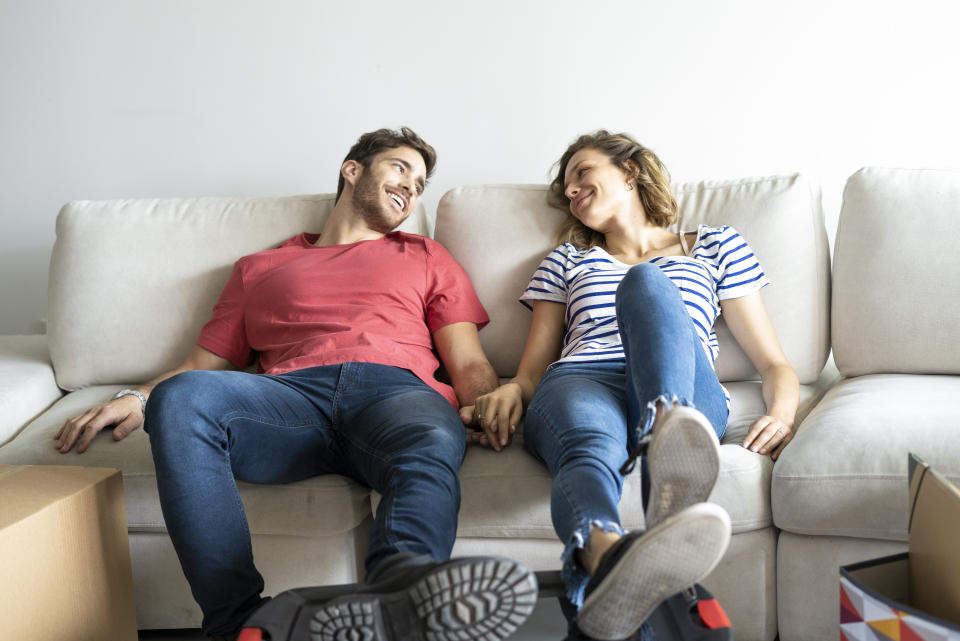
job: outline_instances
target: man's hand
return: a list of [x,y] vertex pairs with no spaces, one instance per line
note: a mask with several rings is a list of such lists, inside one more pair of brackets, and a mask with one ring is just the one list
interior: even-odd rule
[[478,428],[470,436],[471,440],[485,446],[491,447],[498,452],[510,442],[510,437],[515,433],[517,424],[522,416],[523,406],[520,386],[515,383],[506,383],[490,393],[477,398],[474,405],[461,408],[460,412],[461,418],[466,425]]
[[70,451],[76,443],[78,453],[83,453],[89,446],[95,436],[107,426],[113,426],[113,440],[120,440],[141,425],[144,419],[140,401],[136,396],[127,395],[90,409],[80,415],[67,420],[53,438],[57,441],[56,447],[62,454]]

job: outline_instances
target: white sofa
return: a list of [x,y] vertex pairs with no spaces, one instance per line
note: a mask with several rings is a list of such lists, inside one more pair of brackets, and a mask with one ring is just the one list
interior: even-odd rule
[[[832,437],[837,419],[860,403],[858,384],[866,384],[901,413],[921,413],[930,434],[951,415],[958,424],[960,411],[927,412],[902,396],[935,396],[960,378],[915,376],[929,367],[920,359],[909,366],[910,375],[893,380],[859,375],[876,371],[905,372],[904,368],[858,362],[884,351],[897,363],[903,350],[886,342],[864,346],[861,330],[833,320],[834,333],[855,346],[836,349],[839,370],[851,377],[822,397],[837,377],[823,371],[830,349],[830,261],[818,190],[798,175],[732,181],[675,185],[685,230],[699,223],[734,225],[752,245],[773,284],[762,293],[787,355],[801,380],[800,432],[777,463],[737,446],[763,404],[755,371],[720,322],[718,372],[733,396],[733,409],[722,449],[721,476],[711,498],[730,512],[734,534],[727,556],[705,583],[722,599],[740,641],[763,641],[825,638],[822,630],[836,623],[836,559],[855,560],[902,547],[906,528],[895,507],[875,516],[900,519],[881,532],[844,521],[870,491],[895,504],[906,478],[905,464],[882,471],[894,480],[835,490],[829,483],[845,457]],[[108,398],[117,388],[145,380],[179,362],[192,344],[236,258],[270,246],[303,230],[318,230],[332,205],[331,195],[272,199],[178,199],[70,203],[60,213],[51,266],[48,336],[0,338],[0,463],[94,465],[120,468],[124,476],[139,628],[195,628],[200,618],[163,527],[147,439],[140,430],[119,443],[102,434],[84,455],[61,455],[52,448],[52,436],[66,418]],[[456,188],[441,198],[433,234],[465,266],[492,320],[480,337],[499,376],[513,375],[529,325],[529,314],[516,300],[540,259],[549,249],[563,214],[545,205],[545,186],[504,185]],[[378,497],[349,480],[330,475],[284,486],[240,486],[253,537],[256,560],[270,592],[306,585],[359,580],[369,526]],[[549,475],[516,443],[500,454],[472,446],[461,470],[463,499],[455,555],[494,553],[516,557],[538,570],[559,569],[561,545],[555,538],[549,515]],[[920,174],[873,171],[853,176],[838,240],[838,266],[852,271],[834,277],[833,309],[856,315],[868,310],[864,295],[847,299],[867,277],[859,273],[874,247],[854,243],[863,236],[852,219],[868,220],[904,205],[894,198],[861,199],[855,185],[869,178],[868,194],[881,187],[897,194],[919,189],[943,215],[960,201],[960,176],[936,173],[940,191],[929,191]],[[950,348],[938,372],[960,374],[956,321],[942,327],[945,295],[926,317],[948,342],[936,347],[919,334],[914,341],[933,357]],[[643,525],[638,475],[627,479],[621,510],[628,528]],[[949,473],[960,471],[955,437],[951,456],[918,441],[915,450]],[[960,263],[940,252],[938,281],[960,285]],[[875,435],[849,454],[869,467],[868,445],[884,449],[889,442]],[[859,425],[892,432],[902,421],[886,412],[886,423],[862,420]],[[430,232],[422,209],[402,229],[418,233]],[[917,225],[924,247],[935,248],[936,237]],[[908,290],[900,301],[906,309],[918,307]],[[891,337],[873,318],[867,330]],[[895,282],[909,290],[912,275]],[[834,510],[826,497],[851,509]],[[809,497],[804,482],[821,494]]]
[[781,530],[778,551],[778,596],[781,641],[820,641],[838,636],[837,566],[906,550],[908,513],[907,452],[916,452],[956,483],[960,480],[960,256],[952,237],[960,209],[960,173],[944,171],[865,169],[848,178],[835,243],[832,285],[832,347],[837,368],[843,377],[801,424],[798,434],[775,465],[772,482],[773,523]]

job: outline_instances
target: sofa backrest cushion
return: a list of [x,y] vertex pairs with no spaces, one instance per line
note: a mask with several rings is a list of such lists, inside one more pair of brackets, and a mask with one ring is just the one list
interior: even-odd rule
[[846,376],[880,373],[960,374],[960,254],[950,240],[960,212],[960,172],[947,171],[865,168],[852,175],[846,183],[835,245],[833,301],[833,347],[838,370]]
[[[248,254],[274,247],[284,240],[305,231],[318,233],[334,205],[334,194],[274,198],[204,198],[70,202],[62,208],[57,219],[57,236],[52,255],[48,295],[48,332],[51,358],[59,386],[71,390],[94,384],[125,384],[145,381],[178,365],[191,349],[237,259]],[[399,229],[424,235],[428,230],[424,208],[420,205]]]
[[[680,184],[673,187],[680,205],[680,218],[674,229],[695,230],[697,224],[734,226],[751,245],[773,285],[761,292],[783,347],[802,383],[813,382],[821,371],[829,352],[829,253],[819,195],[802,176],[789,176]],[[530,323],[530,312],[517,301],[542,258],[555,246],[555,234],[567,214],[551,207],[546,202],[547,187],[542,185],[492,185],[455,188],[443,196],[438,207],[435,236],[467,270],[492,322],[481,333],[482,343],[499,376],[510,377],[516,372]],[[721,320],[716,324],[721,352],[716,365],[721,381],[754,380],[758,375]]]

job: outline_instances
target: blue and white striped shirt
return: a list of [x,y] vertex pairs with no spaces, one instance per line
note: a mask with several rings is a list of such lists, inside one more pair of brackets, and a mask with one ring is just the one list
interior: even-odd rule
[[[543,300],[566,304],[566,332],[559,362],[576,362],[624,359],[624,354],[615,313],[615,295],[617,287],[631,265],[620,262],[599,246],[582,251],[567,243],[556,248],[544,258],[520,299],[523,304],[530,308],[528,301]],[[720,351],[713,326],[720,313],[720,300],[741,297],[755,292],[770,284],[749,245],[731,226],[716,228],[699,225],[696,238],[688,256],[664,256],[651,259],[679,289],[706,354],[712,364]]]

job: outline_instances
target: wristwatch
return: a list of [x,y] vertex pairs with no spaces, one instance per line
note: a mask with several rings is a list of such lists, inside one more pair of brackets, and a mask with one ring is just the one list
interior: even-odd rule
[[114,400],[125,396],[132,395],[138,397],[140,401],[142,413],[145,417],[147,400],[144,394],[134,389],[125,388],[118,391],[112,398]]

